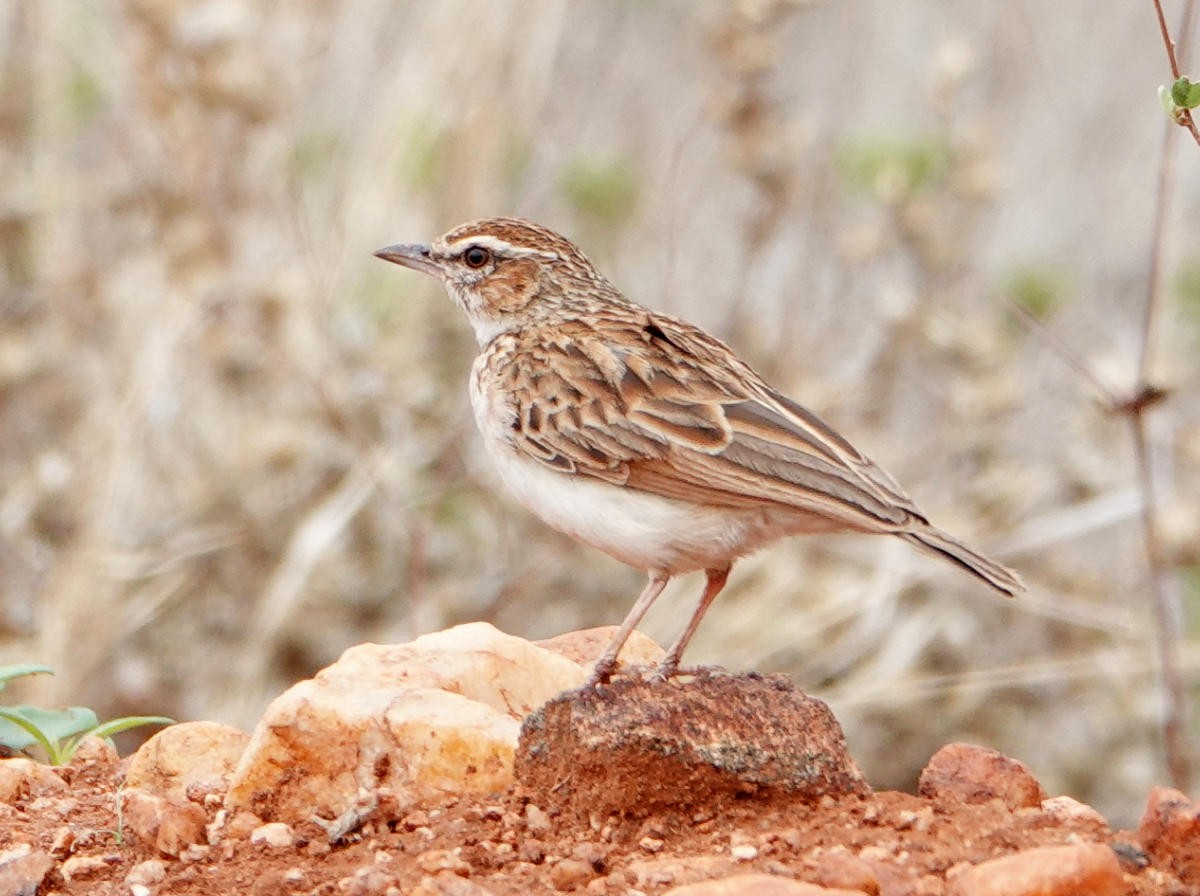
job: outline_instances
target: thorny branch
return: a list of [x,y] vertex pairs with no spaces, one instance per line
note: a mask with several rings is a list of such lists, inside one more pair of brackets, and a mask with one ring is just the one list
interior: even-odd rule
[[[1162,271],[1165,253],[1165,233],[1175,177],[1174,155],[1175,133],[1170,123],[1164,131],[1156,189],[1153,226],[1142,319],[1141,340],[1136,382],[1129,398],[1112,409],[1123,414],[1129,422],[1143,503],[1141,517],[1156,631],[1156,643],[1163,694],[1163,738],[1166,766],[1173,785],[1188,792],[1191,775],[1191,759],[1187,731],[1186,689],[1179,661],[1182,615],[1177,583],[1168,572],[1160,538],[1153,460],[1147,424],[1147,411],[1166,398],[1167,392],[1153,381],[1153,362],[1161,300]],[[1159,0],[1153,0],[1174,78],[1180,78],[1179,64]],[[1191,31],[1195,0],[1185,0],[1179,33],[1186,35]],[[1178,120],[1186,126],[1200,145],[1200,135],[1189,111],[1182,109]]]
[[[1175,44],[1171,37],[1162,7],[1161,0],[1153,0],[1161,33],[1168,57],[1173,79],[1178,80],[1181,76],[1180,66],[1175,54]],[[1182,108],[1177,111],[1176,122],[1189,130],[1196,142],[1200,146],[1200,132],[1189,109]],[[1194,4],[1191,0],[1186,0],[1180,33],[1186,35],[1190,32],[1191,21]]]
[[[1182,615],[1177,580],[1168,572],[1168,560],[1162,547],[1155,487],[1154,466],[1147,418],[1151,409],[1169,399],[1170,391],[1153,380],[1154,355],[1160,310],[1162,271],[1165,253],[1165,232],[1174,183],[1174,122],[1165,125],[1157,179],[1149,261],[1147,270],[1136,380],[1128,392],[1114,390],[1061,339],[1041,325],[1032,315],[1014,303],[1022,322],[1048,342],[1052,349],[1083,379],[1104,396],[1108,410],[1124,417],[1128,422],[1133,444],[1139,487],[1142,497],[1141,521],[1155,627],[1155,645],[1163,697],[1162,735],[1165,762],[1172,785],[1185,792],[1190,790],[1192,760],[1187,734],[1186,689],[1180,661]],[[1170,38],[1160,0],[1153,0],[1173,74],[1177,80],[1180,76],[1174,43]],[[1190,33],[1195,4],[1194,0],[1186,0],[1179,33]],[[1200,133],[1187,110],[1179,117],[1200,144]]]

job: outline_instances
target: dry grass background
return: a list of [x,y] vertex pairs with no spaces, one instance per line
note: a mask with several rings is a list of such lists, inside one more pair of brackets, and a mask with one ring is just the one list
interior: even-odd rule
[[[1133,380],[1163,118],[1154,91],[1169,75],[1150,4],[938,2],[557,2],[9,0],[0,9],[0,658],[54,665],[37,698],[91,704],[107,715],[148,711],[250,724],[271,696],[360,640],[393,640],[477,618],[531,638],[619,620],[641,586],[641,575],[552,533],[501,494],[474,438],[464,387],[473,345],[466,325],[434,285],[370,257],[386,243],[429,238],[468,217],[523,214],[571,234],[631,297],[715,329],[779,385],[824,415],[902,480],[936,521],[1020,568],[1032,589],[1012,603],[893,540],[844,537],[792,541],[742,563],[695,641],[691,660],[788,672],[832,703],[875,784],[906,787],[931,751],[951,738],[981,741],[1027,760],[1053,791],[1069,791],[1128,823],[1163,772],[1151,621],[1129,434],[1045,341],[1018,325],[1006,302],[1017,297],[1118,386]],[[1177,390],[1151,420],[1169,570],[1188,613],[1183,653],[1190,694],[1196,695],[1200,434],[1200,151],[1181,144],[1158,377]],[[672,637],[700,586],[691,578],[672,586],[646,625],[660,641]]]

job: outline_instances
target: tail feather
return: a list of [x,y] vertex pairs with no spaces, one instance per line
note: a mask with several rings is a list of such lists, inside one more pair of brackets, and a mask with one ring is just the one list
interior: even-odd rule
[[1014,571],[974,550],[947,533],[932,527],[921,530],[895,533],[923,550],[948,560],[982,580],[995,589],[1011,597],[1026,590],[1024,583]]

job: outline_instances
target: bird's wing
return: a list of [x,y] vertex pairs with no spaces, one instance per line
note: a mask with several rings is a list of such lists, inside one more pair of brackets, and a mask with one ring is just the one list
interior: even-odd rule
[[699,504],[732,508],[793,509],[826,518],[833,528],[893,531],[925,520],[911,500],[889,476],[812,413],[777,392],[721,342],[685,322],[641,311],[585,323],[580,321],[527,337],[499,382],[511,415],[510,435],[515,449],[554,469]]

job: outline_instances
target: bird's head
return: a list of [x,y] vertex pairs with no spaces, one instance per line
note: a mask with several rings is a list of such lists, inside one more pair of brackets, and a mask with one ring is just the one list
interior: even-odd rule
[[560,234],[527,221],[511,218],[490,218],[462,224],[428,244],[396,244],[377,251],[375,256],[430,275],[441,280],[452,298],[468,316],[481,346],[498,334],[531,325],[575,318],[588,302],[603,301],[625,302],[616,289],[599,273],[576,246]]

